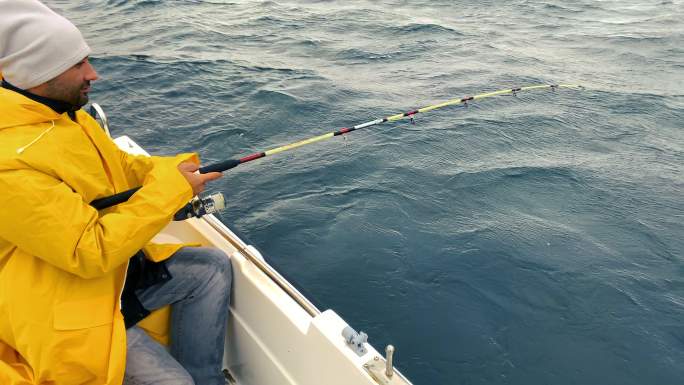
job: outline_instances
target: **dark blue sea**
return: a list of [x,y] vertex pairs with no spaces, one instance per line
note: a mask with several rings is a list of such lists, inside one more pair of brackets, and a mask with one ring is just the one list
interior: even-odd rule
[[396,364],[416,385],[453,384],[579,384],[684,384],[684,2],[619,0],[527,1],[203,1],[99,0],[83,2],[49,0],[49,4],[79,25],[93,49],[92,61],[101,75],[90,97],[108,111],[114,136],[127,134],[155,155],[197,151],[206,163],[249,154],[363,122],[458,97],[526,85],[558,83],[581,84],[585,90],[534,91],[495,98],[418,115],[414,125],[407,121],[378,126],[242,165],[209,187],[229,198],[222,220],[242,233],[325,309],[332,308],[380,349],[390,342],[397,347]]

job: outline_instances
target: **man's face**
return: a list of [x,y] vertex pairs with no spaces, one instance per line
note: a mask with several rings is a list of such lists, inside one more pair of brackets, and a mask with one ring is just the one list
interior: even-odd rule
[[90,82],[98,79],[98,75],[86,57],[81,61],[70,68],[55,78],[46,83],[44,94],[49,98],[62,101],[69,103],[78,108],[80,108],[88,102],[88,94],[90,91]]

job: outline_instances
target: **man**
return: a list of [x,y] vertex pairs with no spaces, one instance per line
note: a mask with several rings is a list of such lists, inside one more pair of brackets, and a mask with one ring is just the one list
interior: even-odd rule
[[[173,214],[204,188],[205,183],[221,176],[217,173],[197,175],[198,160],[195,154],[181,154],[174,157],[135,157],[120,151],[90,116],[79,108],[87,102],[91,84],[98,76],[88,60],[89,48],[75,26],[36,0],[0,0],[0,72],[4,77],[0,91],[0,194],[3,204],[0,213],[0,384],[39,384],[62,385],[91,384],[224,384],[221,369],[228,303],[232,277],[228,256],[214,249],[149,244],[150,239],[171,221]],[[100,212],[88,205],[89,201],[142,185],[129,201]],[[147,321],[168,321],[167,305],[171,305],[169,351],[143,331],[142,326],[163,333],[158,324],[152,325]],[[152,310],[153,315],[139,323]]]

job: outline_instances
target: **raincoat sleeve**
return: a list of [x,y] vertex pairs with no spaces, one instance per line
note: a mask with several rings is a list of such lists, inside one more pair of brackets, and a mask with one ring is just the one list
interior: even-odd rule
[[154,161],[153,157],[142,155],[135,155],[129,154],[122,150],[118,150],[121,159],[121,163],[128,180],[131,185],[141,185],[147,174],[152,169]]
[[117,148],[121,159],[121,163],[129,183],[130,185],[138,186],[143,183],[147,175],[152,169],[155,163],[160,161],[164,157],[141,155],[133,155]]
[[104,275],[124,263],[149,241],[171,221],[173,214],[192,198],[192,188],[176,167],[183,161],[199,162],[195,154],[182,154],[175,157],[162,157],[152,160],[150,169],[144,177],[143,187],[126,202],[113,207],[101,215],[62,181],[32,169],[0,171],[0,194],[3,198],[3,212],[0,221],[0,237],[14,244],[21,250],[42,259],[55,266],[84,278],[92,278]]

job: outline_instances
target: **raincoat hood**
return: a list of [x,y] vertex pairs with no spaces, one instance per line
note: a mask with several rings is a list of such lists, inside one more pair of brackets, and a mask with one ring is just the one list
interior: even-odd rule
[[0,115],[3,119],[0,119],[0,130],[17,126],[48,122],[58,119],[62,116],[47,106],[30,99],[16,92],[4,88],[0,88]]
[[[60,103],[43,97],[48,103],[41,102],[38,97],[31,98],[30,95],[24,95],[26,91],[13,89],[13,86],[6,84],[3,80],[0,90],[7,91],[7,95],[0,95],[0,100],[3,100],[3,96],[7,96],[8,101],[0,109],[0,113],[6,114],[6,128],[30,125],[41,123],[48,123],[47,118],[50,124],[45,128],[32,140],[26,144],[16,149],[17,154],[21,154],[28,148],[37,142],[52,130],[55,126],[55,120],[61,117],[62,113],[57,112],[55,108],[50,106],[49,103]],[[3,86],[12,87],[7,89]],[[76,115],[69,115],[70,118]],[[3,118],[0,124],[5,121]]]

